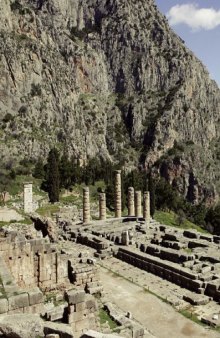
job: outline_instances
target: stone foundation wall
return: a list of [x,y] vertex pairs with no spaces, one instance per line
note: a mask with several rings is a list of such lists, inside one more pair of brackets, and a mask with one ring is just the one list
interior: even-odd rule
[[169,281],[178,285],[182,287],[198,293],[202,293],[202,291],[204,284],[202,281],[198,280],[198,275],[184,271],[184,267],[182,270],[180,268],[176,267],[169,262],[164,262],[157,258],[150,257],[146,255],[137,253],[130,250],[120,248],[118,252],[116,257],[134,266],[154,274]]
[[67,314],[67,322],[71,325],[74,332],[74,337],[79,337],[83,333],[91,329],[95,330],[99,327],[99,323],[97,319],[97,313],[98,307],[95,298],[91,295],[86,294],[83,290],[71,290],[66,293],[66,299],[68,303]]
[[50,290],[65,284],[68,280],[68,257],[57,252],[51,248],[50,244],[46,243],[44,239],[31,240],[25,241],[11,242],[11,237],[0,240],[0,254],[9,268],[16,284],[20,287],[33,287],[37,286],[45,290]]

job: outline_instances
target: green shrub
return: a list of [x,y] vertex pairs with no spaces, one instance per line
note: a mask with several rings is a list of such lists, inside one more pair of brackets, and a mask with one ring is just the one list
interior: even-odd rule
[[3,122],[7,123],[13,120],[15,118],[11,115],[13,114],[8,113],[4,116],[3,121]]
[[18,11],[22,10],[22,6],[18,0],[15,0],[10,6],[12,11]]
[[41,96],[42,92],[40,84],[36,84],[32,83],[31,87],[31,91],[30,93],[32,97],[37,96]]

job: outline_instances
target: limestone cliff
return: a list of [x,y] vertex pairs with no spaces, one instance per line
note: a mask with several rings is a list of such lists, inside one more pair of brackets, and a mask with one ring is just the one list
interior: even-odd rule
[[125,163],[127,167],[140,166],[147,168],[152,167],[174,185],[191,201],[198,202],[204,200],[208,203],[215,199],[219,190],[220,133],[219,124],[220,93],[219,89],[199,60],[187,49],[183,42],[170,28],[166,19],[158,10],[153,0],[3,0],[0,5],[0,120],[1,126],[0,139],[1,159],[4,163],[10,159],[45,156],[52,145],[56,144],[60,148],[65,147],[70,153],[84,161],[95,156]]

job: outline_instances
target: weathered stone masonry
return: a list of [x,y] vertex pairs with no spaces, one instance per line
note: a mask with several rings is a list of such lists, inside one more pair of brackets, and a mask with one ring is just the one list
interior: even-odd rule
[[28,184],[24,184],[24,212],[27,213],[31,213],[33,211],[33,207],[32,190],[32,183],[26,183]]
[[115,174],[115,217],[117,218],[121,218],[121,210],[122,206],[121,201],[121,170],[117,170]]
[[85,223],[85,224],[90,222],[91,218],[90,213],[90,200],[89,189],[90,188],[86,187],[84,188],[83,189],[83,223]]
[[99,196],[99,219],[102,220],[106,220],[106,197],[105,193],[100,193]]
[[141,195],[141,191],[136,191],[135,194],[135,216],[138,218],[142,217],[142,206]]
[[128,190],[128,216],[130,217],[135,216],[134,198],[134,189],[133,187],[129,187]]
[[145,220],[146,224],[148,224],[149,226],[150,220],[150,194],[149,192],[145,192],[144,194],[143,207],[143,217]]

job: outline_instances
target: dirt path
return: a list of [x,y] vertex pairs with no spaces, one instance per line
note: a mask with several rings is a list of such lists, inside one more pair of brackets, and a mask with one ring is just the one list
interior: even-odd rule
[[188,337],[195,338],[220,338],[220,333],[215,332],[205,328],[189,320],[177,312],[169,305],[163,302],[155,296],[149,293],[144,292],[142,288],[124,279],[113,274],[102,267],[100,277],[104,287],[104,289],[107,293],[107,298],[124,311],[130,311],[135,319],[151,332],[156,338],[184,338]]

